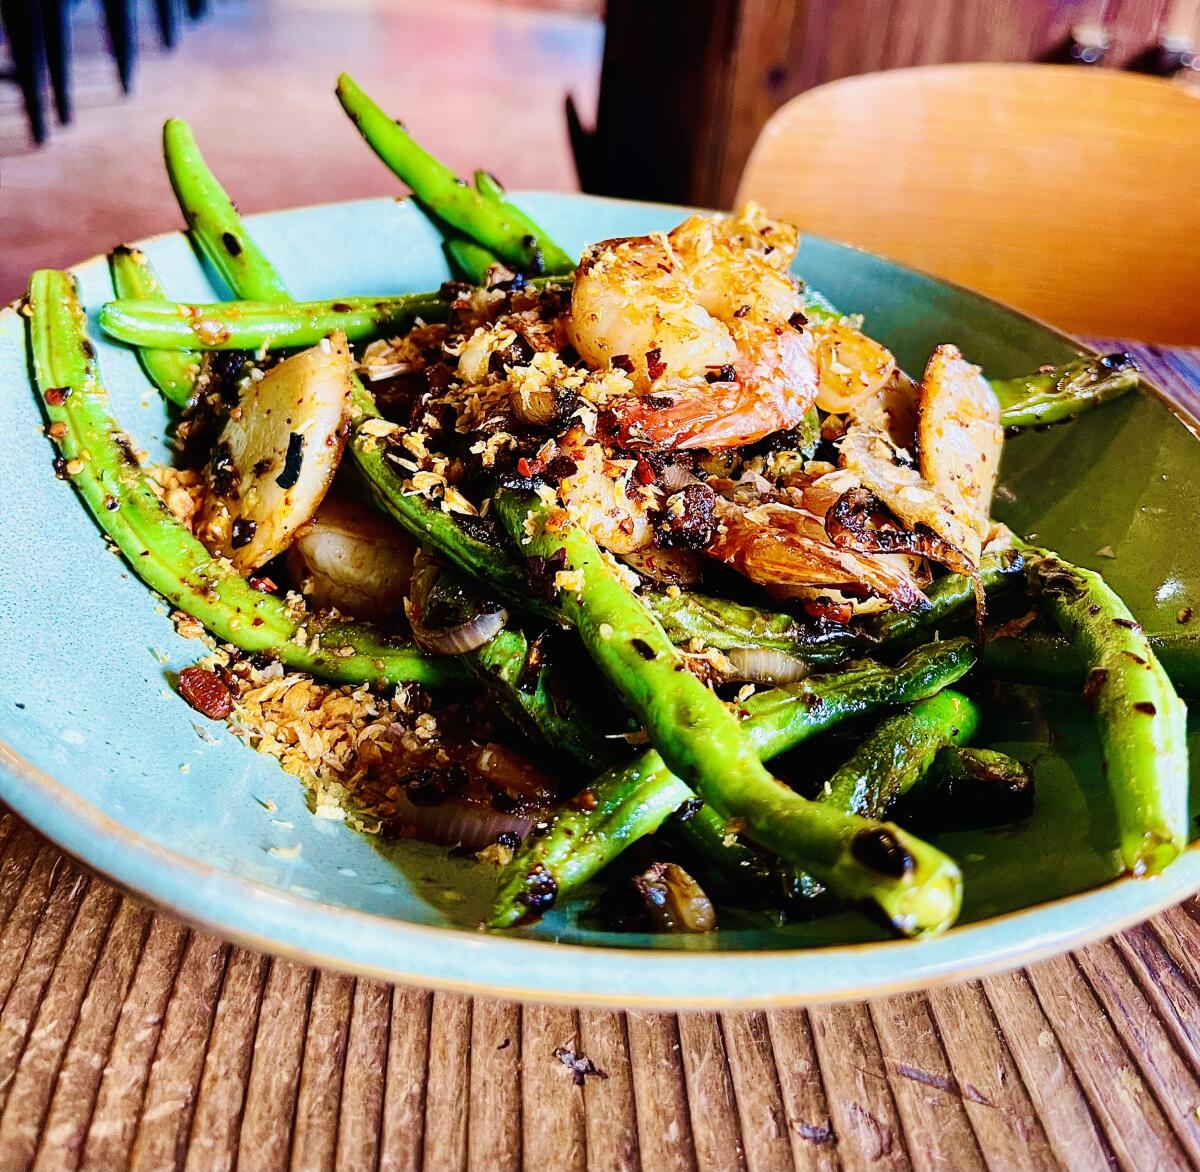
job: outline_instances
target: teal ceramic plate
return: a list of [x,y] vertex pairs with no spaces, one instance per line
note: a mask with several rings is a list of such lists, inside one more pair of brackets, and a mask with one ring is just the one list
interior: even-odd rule
[[[0,315],[0,662],[0,799],[70,852],[128,889],[232,939],[313,962],[408,982],[519,997],[635,1006],[777,1005],[869,996],[1024,963],[1134,922],[1200,887],[1200,855],[1193,849],[1157,880],[1118,879],[1112,806],[1103,787],[1091,724],[1072,696],[1047,701],[1053,748],[1030,744],[1030,716],[1015,708],[992,729],[992,741],[1037,757],[1038,808],[1028,826],[945,837],[939,841],[963,862],[968,892],[962,924],[940,939],[918,943],[886,940],[872,924],[852,914],[781,928],[729,917],[710,939],[616,935],[597,930],[572,907],[515,936],[477,932],[489,873],[417,843],[387,847],[307,812],[301,783],[192,711],[171,689],[172,674],[196,658],[199,646],[176,636],[164,607],[112,556],[70,486],[55,479],[28,373],[23,318],[10,309]],[[1152,393],[1127,398],[1059,428],[1016,438],[1006,448],[1000,516],[1076,560],[1094,564],[1105,546],[1102,568],[1149,630],[1172,629],[1180,606],[1200,604],[1200,562],[1193,536],[1200,453],[1191,434]],[[951,340],[994,375],[1014,375],[1075,352],[1068,339],[983,299],[844,246],[807,238],[799,266],[806,279],[844,307],[865,313],[870,327],[910,369],[920,369],[934,344]],[[447,275],[435,233],[412,206],[379,200],[256,216],[252,228],[299,297],[400,292],[434,287]],[[678,210],[569,196],[531,195],[521,200],[566,246],[672,226]],[[129,351],[103,342],[94,328],[102,371],[123,422],[154,455],[167,418]],[[181,235],[169,235],[145,245],[167,288],[183,300],[222,297]],[[106,265],[95,259],[77,266],[84,301],[93,311],[112,294]]]

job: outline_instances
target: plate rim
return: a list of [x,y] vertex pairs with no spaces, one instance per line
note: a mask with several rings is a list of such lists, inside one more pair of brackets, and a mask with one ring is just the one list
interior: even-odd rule
[[[304,963],[395,983],[467,994],[580,1006],[653,1009],[711,1009],[786,1008],[894,995],[982,977],[1032,964],[1113,935],[1158,913],[1200,890],[1200,842],[1192,843],[1165,874],[1149,879],[1120,876],[1096,887],[956,927],[932,941],[890,940],[786,949],[662,950],[532,939],[393,918],[299,895],[194,858],[134,831],[0,740],[0,798],[23,820],[88,869],[157,908],[237,944]],[[327,927],[388,934],[391,954],[404,953],[406,944],[458,942],[500,959],[509,979],[456,980],[439,973],[426,962],[406,971],[393,962],[374,964],[349,949],[307,946],[295,940],[314,915]],[[931,964],[913,966],[903,977],[854,983],[835,980],[841,962],[892,957],[917,948],[935,955],[940,947],[957,946]],[[788,968],[803,960],[830,973],[830,978],[790,988],[776,978],[773,990],[740,995],[732,991],[743,966],[752,963]],[[1064,332],[989,296],[845,242],[828,242],[927,278],[1040,327],[1083,354],[1098,352]],[[537,969],[522,962],[532,955],[573,959],[574,987],[526,987],[513,977]],[[612,986],[612,961],[654,970],[639,986],[660,989],[695,988],[700,969],[710,970],[699,993],[639,992]],[[320,203],[255,213],[248,221],[357,204],[395,204],[401,201],[384,196]],[[1200,442],[1200,425],[1150,379],[1141,384]],[[281,918],[298,922],[291,938],[253,927],[257,914],[272,904]],[[522,191],[512,193],[660,208],[676,206],[567,193]],[[1153,884],[1154,897],[1134,900],[1120,914],[1105,917],[1102,910],[1116,894],[1145,891]],[[1037,934],[1041,919],[1068,916],[1078,926]],[[1024,926],[1031,929],[1021,940],[987,946],[998,928],[1012,932]],[[187,234],[179,230],[158,233],[135,242],[139,247]],[[0,310],[0,321],[20,316],[20,298]],[[67,266],[108,265],[106,252]],[[953,954],[963,950],[973,956],[968,964]],[[593,975],[591,960],[608,959]],[[36,802],[38,792],[51,798],[49,806]],[[985,943],[972,949],[975,936]]]

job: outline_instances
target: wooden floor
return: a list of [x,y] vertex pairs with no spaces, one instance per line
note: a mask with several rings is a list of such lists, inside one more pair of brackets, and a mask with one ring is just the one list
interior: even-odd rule
[[561,108],[569,89],[589,112],[595,101],[602,33],[589,1],[559,0],[548,9],[488,0],[214,0],[208,20],[185,27],[174,53],[159,49],[147,0],[140,21],[141,54],[133,96],[123,99],[94,23],[99,3],[75,5],[77,118],[39,150],[29,145],[15,87],[0,85],[0,302],[19,296],[33,267],[65,265],[128,240],[181,226],[161,164],[159,131],[166,116],[189,118],[208,157],[245,212],[397,192],[399,185],[361,142],[332,94],[337,72],[347,69],[449,164],[463,171],[486,166],[510,186],[570,190],[577,187]]

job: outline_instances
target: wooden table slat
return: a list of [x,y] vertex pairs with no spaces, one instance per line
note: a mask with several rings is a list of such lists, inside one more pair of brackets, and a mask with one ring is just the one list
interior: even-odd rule
[[165,1167],[174,1168],[182,1163],[229,947],[208,934],[195,932],[189,938],[164,1018],[153,1063],[149,1070],[139,1122],[130,1157],[130,1172],[148,1172]]
[[[469,1104],[463,1090],[469,1083],[469,1071],[472,999],[461,994],[434,993],[430,1020],[428,1065],[424,1068],[426,1086],[423,1167],[426,1172],[462,1172],[466,1167]],[[393,1028],[398,1024],[393,1016]]]
[[746,1167],[735,1095],[722,1028],[722,1020],[712,1015],[684,1014],[678,1017],[677,1024],[696,1164],[699,1172],[709,1172],[713,1169],[738,1170]]
[[582,1050],[602,1072],[602,1077],[587,1078],[584,1085],[586,1137],[589,1172],[631,1172],[640,1167],[635,1099],[629,1044],[624,1015],[610,1010],[580,1008],[578,1017]]
[[903,1128],[883,1063],[879,1040],[874,1031],[868,1006],[862,1003],[813,1007],[809,1015],[827,1099],[838,1139],[838,1153],[846,1172],[862,1169],[907,1172],[912,1167],[904,1142]]
[[1058,1165],[1016,1065],[979,982],[964,982],[929,991],[928,1000],[950,1067],[950,1072],[970,1119],[982,1154],[989,1168],[1021,1167],[1029,1172],[1047,1172]]
[[473,1005],[469,1089],[470,1114],[467,1165],[471,1169],[486,1168],[501,1172],[515,1172],[521,1165],[522,1141],[522,1013],[516,1004],[489,998],[476,998]]
[[[14,1072],[0,1071],[0,1084],[10,1087],[0,1118],[0,1148],[10,1172],[24,1172],[33,1162],[39,1136],[71,1033],[80,1012],[95,967],[107,940],[120,897],[115,890],[98,881],[89,883],[50,977]],[[14,994],[5,1010],[12,1010],[19,1000]]]
[[391,992],[389,986],[360,977],[356,982],[348,1036],[334,1167],[340,1172],[354,1172],[358,1169],[377,1167],[391,1008]]
[[431,1023],[433,994],[424,990],[396,987],[393,991],[381,1137],[380,1172],[420,1172],[422,1165],[426,1093],[426,1072],[429,1068]]
[[[103,1068],[79,1166],[82,1172],[97,1172],[126,1167],[138,1127],[152,1063],[190,935],[186,928],[165,917],[154,916],[130,989],[121,1010],[107,1062]],[[46,1151],[46,1164],[51,1164],[50,1151]]]
[[35,1172],[68,1171],[77,1167],[87,1129],[94,1109],[104,1063],[112,1050],[116,1031],[150,927],[151,912],[125,897],[115,916],[102,953],[94,971],[58,1073],[33,1164]]
[[691,1119],[681,1054],[677,1021],[671,1014],[637,1011],[626,1015],[638,1129],[638,1140],[643,1167],[661,1172],[694,1172],[696,1165]]
[[986,1165],[965,1107],[962,1092],[952,1074],[926,996],[911,993],[870,1004],[872,1024],[879,1039],[884,1068],[901,1121],[916,1172],[928,1169],[950,1172],[986,1171]]
[[768,1019],[776,1070],[780,1085],[781,1098],[792,1145],[793,1163],[798,1172],[831,1172],[839,1166],[836,1151],[836,1138],[826,1099],[821,1070],[815,1052],[809,1015],[800,1009],[769,1013]]
[[1131,1058],[1098,1003],[1074,957],[1064,956],[1040,963],[1027,970],[1032,987],[1047,1016],[1122,1167],[1138,1168],[1140,1152],[1155,1150],[1162,1168],[1183,1168],[1189,1165],[1141,1071]]

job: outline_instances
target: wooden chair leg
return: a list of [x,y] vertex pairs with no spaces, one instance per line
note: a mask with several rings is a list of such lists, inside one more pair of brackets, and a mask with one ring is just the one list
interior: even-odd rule
[[176,42],[177,34],[177,17],[175,0],[156,0],[157,16],[161,41],[165,48],[173,48]]
[[0,0],[0,15],[10,47],[14,65],[13,74],[21,90],[32,137],[38,145],[45,141],[47,133],[44,97],[46,74],[44,35],[42,21],[41,0]]
[[116,61],[119,81],[123,92],[128,94],[131,88],[135,49],[135,21],[133,0],[104,0],[104,12],[111,50]]
[[70,89],[70,57],[71,45],[70,22],[70,0],[43,0],[43,28],[48,70],[53,92],[58,121],[64,125],[72,120],[72,109]]

